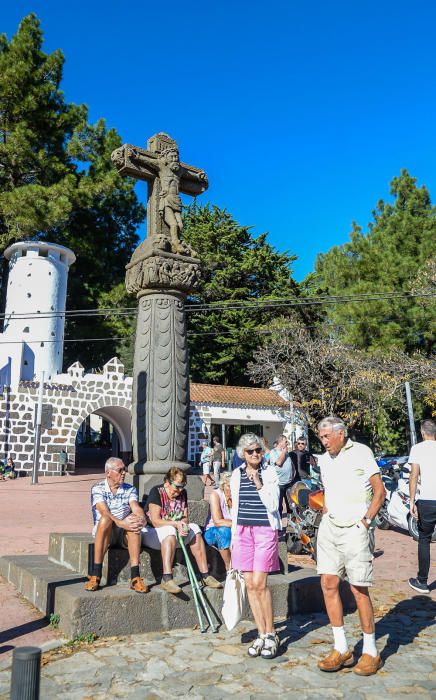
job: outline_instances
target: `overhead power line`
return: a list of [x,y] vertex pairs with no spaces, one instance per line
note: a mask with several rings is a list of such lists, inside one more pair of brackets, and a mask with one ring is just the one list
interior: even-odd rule
[[[436,297],[436,290],[424,290],[416,292],[399,292],[333,296],[305,297],[293,299],[250,300],[244,301],[213,302],[200,304],[186,304],[186,313],[259,309],[282,308],[288,308],[304,306],[312,306],[328,304],[343,304],[362,301],[385,301],[401,299]],[[41,319],[52,318],[63,318],[67,319],[76,318],[119,316],[136,316],[138,307],[101,308],[72,310],[62,312],[58,311],[0,314],[0,318],[10,320],[14,319],[25,320],[35,318]]]

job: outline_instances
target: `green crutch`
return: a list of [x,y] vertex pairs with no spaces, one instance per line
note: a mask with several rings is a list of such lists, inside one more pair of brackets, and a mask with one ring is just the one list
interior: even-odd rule
[[193,595],[201,630],[202,634],[208,629],[204,626],[199,601],[200,602],[213,633],[218,633],[218,627],[213,623],[210,612],[208,603],[204,595],[192,566],[186,547],[185,543],[179,532],[177,530],[177,537],[184,555],[185,560]]

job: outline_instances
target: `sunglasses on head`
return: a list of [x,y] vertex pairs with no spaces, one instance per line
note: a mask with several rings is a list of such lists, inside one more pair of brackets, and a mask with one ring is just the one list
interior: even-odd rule
[[173,481],[170,482],[170,483],[172,487],[177,489],[180,490],[185,488],[185,484],[180,484]]
[[250,455],[254,454],[252,453],[261,454],[262,452],[262,448],[260,447],[256,447],[258,448],[246,449],[245,448],[245,452]]

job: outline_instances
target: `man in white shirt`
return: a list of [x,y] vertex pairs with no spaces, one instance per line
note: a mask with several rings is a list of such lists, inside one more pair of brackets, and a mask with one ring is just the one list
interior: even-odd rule
[[[430,566],[430,545],[436,524],[436,422],[428,419],[421,422],[421,428],[422,442],[412,446],[409,458],[409,462],[412,466],[409,486],[410,490],[410,508],[412,516],[418,519],[419,540],[418,545],[418,577],[409,579],[409,585],[415,590],[421,593],[429,593],[428,582],[428,577]],[[418,480],[420,481],[419,488],[419,495],[417,498],[417,490]]]
[[367,587],[372,585],[372,566],[374,537],[370,527],[385,498],[385,491],[377,464],[371,451],[367,446],[347,439],[347,429],[342,420],[334,415],[321,420],[318,426],[319,437],[326,451],[318,460],[325,492],[324,509],[317,540],[317,570],[321,577],[321,583],[326,607],[334,637],[334,649],[317,664],[321,670],[330,672],[354,665],[353,654],[348,648],[344,627],[343,608],[339,590],[340,580],[347,575],[358,609],[363,632],[363,653],[353,670],[357,675],[367,676],[376,673],[382,664],[375,645],[374,614]]

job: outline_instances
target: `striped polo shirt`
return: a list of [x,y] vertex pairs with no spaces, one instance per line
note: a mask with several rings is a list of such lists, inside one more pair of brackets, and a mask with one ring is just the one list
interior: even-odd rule
[[259,493],[253,482],[248,479],[245,469],[241,469],[240,474],[239,504],[237,520],[237,525],[248,526],[270,526],[270,524],[266,508],[260,498]]
[[128,484],[120,484],[115,494],[113,494],[106,479],[104,479],[93,486],[91,490],[91,503],[94,526],[94,530],[101,516],[96,507],[98,503],[105,503],[112,515],[121,520],[125,519],[131,512],[130,501],[138,501],[138,493],[136,488]]

